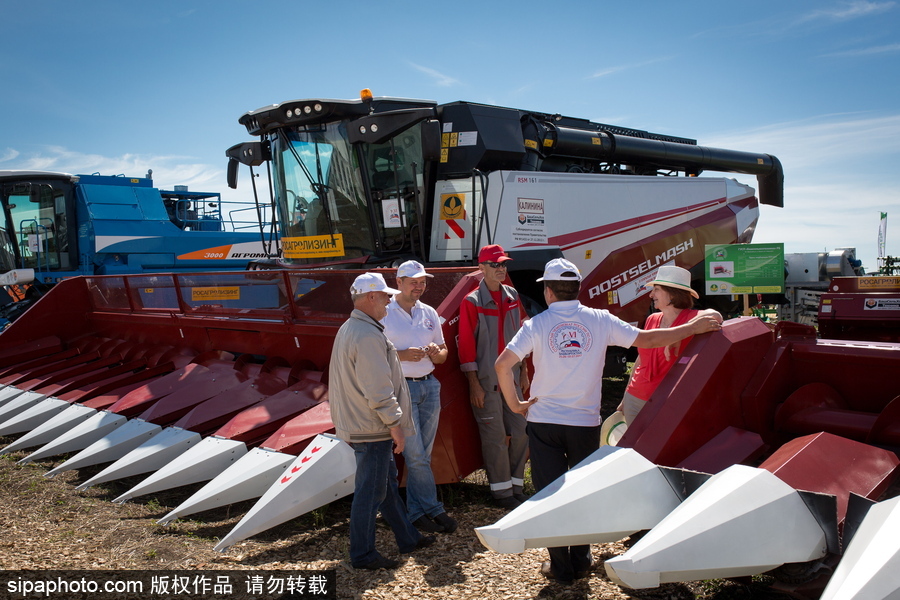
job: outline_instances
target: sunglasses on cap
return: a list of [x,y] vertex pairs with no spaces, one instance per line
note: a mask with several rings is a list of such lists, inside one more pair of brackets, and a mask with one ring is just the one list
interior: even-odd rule
[[488,267],[495,268],[501,268],[501,267],[505,268],[508,266],[503,262],[496,262],[486,261],[479,264],[490,266]]

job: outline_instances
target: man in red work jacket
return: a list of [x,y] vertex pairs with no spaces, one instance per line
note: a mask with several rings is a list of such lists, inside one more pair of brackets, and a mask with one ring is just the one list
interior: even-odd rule
[[[470,400],[479,429],[483,457],[492,495],[496,504],[504,508],[514,509],[524,501],[523,485],[528,446],[525,417],[510,410],[499,389],[494,362],[518,330],[526,315],[515,289],[502,283],[507,277],[507,261],[511,260],[500,245],[489,245],[481,248],[478,259],[483,278],[478,288],[465,297],[461,305],[458,346],[461,367],[469,382]],[[529,387],[527,369],[519,363],[514,370],[522,394]]]

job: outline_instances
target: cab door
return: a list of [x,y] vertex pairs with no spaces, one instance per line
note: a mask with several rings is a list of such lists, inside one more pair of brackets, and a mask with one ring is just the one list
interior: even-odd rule
[[2,201],[5,225],[2,237],[2,260],[12,260],[17,268],[33,268],[36,273],[48,273],[71,270],[77,266],[77,255],[73,238],[76,232],[70,228],[70,220],[74,215],[74,187],[69,181],[51,181],[23,180],[15,182],[8,182],[3,185]]
[[375,215],[375,220],[378,226],[381,250],[386,253],[412,252],[424,256],[421,238],[417,227],[423,210],[423,158],[420,127],[417,125],[382,144],[372,144],[364,146],[363,153]]

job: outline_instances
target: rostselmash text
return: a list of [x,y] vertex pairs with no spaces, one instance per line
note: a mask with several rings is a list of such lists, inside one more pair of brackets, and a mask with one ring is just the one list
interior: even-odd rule
[[642,262],[615,276],[607,280],[596,286],[589,288],[589,298],[593,298],[601,294],[617,288],[664,263],[683,253],[694,246],[694,242],[692,238],[684,242],[680,243],[664,252],[657,255],[653,258]]

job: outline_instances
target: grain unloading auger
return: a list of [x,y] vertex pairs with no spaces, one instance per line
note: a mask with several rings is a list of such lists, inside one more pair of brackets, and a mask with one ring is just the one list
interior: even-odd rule
[[[646,529],[650,531],[622,555],[606,560],[607,574],[615,581],[634,588],[656,587],[661,583],[758,574],[779,568],[780,575],[798,579],[818,579],[818,590],[844,553],[831,588],[840,586],[839,598],[888,598],[900,593],[898,544],[875,525],[858,527],[851,506],[857,499],[880,500],[897,474],[900,430],[896,416],[900,403],[896,382],[900,367],[900,344],[817,339],[813,328],[782,322],[774,332],[756,318],[727,320],[721,333],[696,337],[616,447],[605,446],[555,483],[493,525],[476,529],[483,544],[499,552],[522,552],[525,548],[609,542]],[[895,523],[894,500],[869,510],[874,523]],[[861,386],[859,372],[863,365],[868,376]]]

